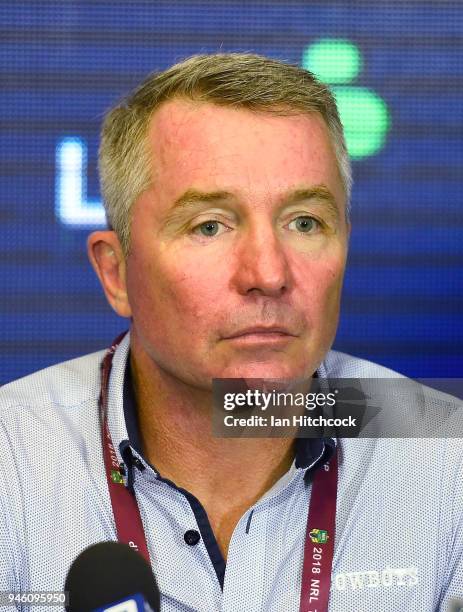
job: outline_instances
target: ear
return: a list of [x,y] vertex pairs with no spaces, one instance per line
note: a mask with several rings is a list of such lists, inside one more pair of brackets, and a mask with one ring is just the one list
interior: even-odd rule
[[117,236],[114,231],[97,231],[90,234],[87,243],[88,255],[91,263],[99,279],[109,304],[114,309],[116,313],[123,317],[131,317],[131,310],[128,300],[126,282],[126,266],[125,259],[121,245]]

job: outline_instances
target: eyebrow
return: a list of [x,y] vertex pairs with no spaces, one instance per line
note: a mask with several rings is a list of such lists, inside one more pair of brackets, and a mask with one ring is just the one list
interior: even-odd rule
[[[232,193],[225,191],[219,191],[205,192],[195,189],[189,189],[176,199],[168,215],[170,219],[180,213],[188,209],[200,208],[201,205],[208,204],[222,204],[236,198]],[[298,203],[307,200],[317,200],[326,204],[331,213],[337,217],[339,216],[339,209],[332,193],[325,185],[321,184],[308,188],[300,188],[290,191],[281,198],[281,204],[285,206]]]
[[295,204],[305,200],[317,200],[325,203],[330,212],[336,217],[339,217],[339,208],[335,198],[331,191],[324,185],[320,184],[309,188],[302,188],[292,191],[283,198],[284,205],[288,205]]
[[186,208],[193,207],[200,204],[212,204],[221,202],[232,199],[234,197],[231,193],[224,191],[204,192],[194,189],[189,189],[177,199],[176,199],[171,209],[172,210],[179,208]]
[[233,199],[233,195],[229,192],[223,191],[204,192],[191,188],[186,191],[179,197],[175,200],[172,206],[165,216],[163,224],[166,229],[170,227],[174,226],[184,218],[185,213],[192,212],[199,210],[207,205],[222,204]]

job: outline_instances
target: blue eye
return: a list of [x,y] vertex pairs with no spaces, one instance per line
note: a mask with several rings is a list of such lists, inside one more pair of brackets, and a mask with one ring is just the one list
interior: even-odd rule
[[[309,233],[317,229],[320,225],[318,221],[312,217],[308,216],[300,216],[289,223],[288,227],[291,229],[295,229],[301,233]],[[294,223],[295,227],[291,227]]]
[[216,221],[214,221],[210,220],[212,221],[207,221],[203,223],[198,226],[199,229],[204,236],[215,236],[217,233],[219,229],[219,223]]
[[199,224],[192,228],[191,232],[196,235],[200,237],[215,237],[220,235],[229,230],[229,228],[223,223],[217,220],[211,219]]

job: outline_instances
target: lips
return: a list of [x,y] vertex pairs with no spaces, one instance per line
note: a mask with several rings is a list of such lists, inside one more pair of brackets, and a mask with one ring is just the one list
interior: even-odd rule
[[264,338],[267,334],[269,337],[274,336],[295,336],[288,328],[280,326],[253,326],[251,327],[245,328],[237,331],[225,337],[227,339],[237,338],[254,335],[262,335]]

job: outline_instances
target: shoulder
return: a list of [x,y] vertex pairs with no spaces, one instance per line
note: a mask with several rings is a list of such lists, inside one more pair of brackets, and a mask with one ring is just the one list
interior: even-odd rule
[[[445,380],[434,380],[428,379],[414,380],[395,371],[369,361],[331,350],[318,370],[318,375],[330,379],[346,379],[345,389],[348,394],[353,388],[361,392],[365,410],[364,423],[360,437],[368,438],[389,439],[388,445],[394,445],[399,449],[412,443],[422,450],[434,439],[436,444],[447,456],[445,463],[453,467],[460,462],[463,455],[463,399],[433,387],[440,383],[445,384]],[[431,459],[433,454],[427,454],[426,460]],[[404,444],[404,438],[409,438],[409,443]]]
[[[0,388],[0,486],[2,493],[0,504],[0,556],[5,559],[0,578],[0,588],[18,590],[21,584],[44,584],[62,584],[62,559],[53,560],[52,548],[54,540],[49,534],[57,534],[68,544],[65,559],[74,554],[75,546],[89,537],[85,527],[96,522],[95,516],[103,511],[100,500],[106,501],[104,471],[101,467],[101,449],[98,413],[98,401],[100,390],[100,365],[104,355],[102,351],[55,365],[8,384]],[[49,573],[43,571],[44,553],[47,560]]]
[[97,398],[99,393],[100,378],[100,364],[104,355],[104,350],[81,357],[57,364],[0,387],[0,421],[11,411],[23,408],[38,414],[52,407],[70,408],[79,406]]
[[319,369],[319,375],[323,377],[340,378],[405,378],[405,376],[395,371],[373,362],[337,351],[331,350],[327,354]]

